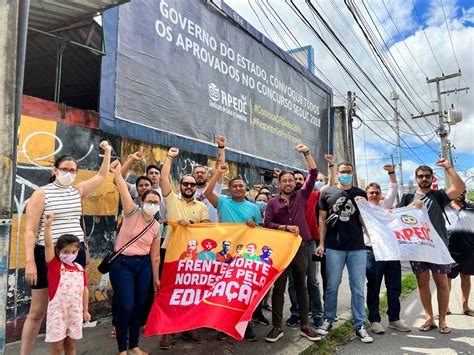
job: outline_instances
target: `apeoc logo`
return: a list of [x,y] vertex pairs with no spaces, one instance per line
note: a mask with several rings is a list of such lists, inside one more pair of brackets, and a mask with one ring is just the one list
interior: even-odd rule
[[208,87],[209,95],[211,99],[217,102],[220,100],[220,92],[216,85],[214,83],[210,83]]
[[401,217],[401,221],[406,224],[411,225],[416,225],[417,223],[417,222],[416,218],[410,215],[402,215]]

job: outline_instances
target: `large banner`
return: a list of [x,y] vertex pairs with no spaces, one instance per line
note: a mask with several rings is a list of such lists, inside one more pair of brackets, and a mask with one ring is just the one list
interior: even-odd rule
[[174,223],[171,237],[167,250],[160,288],[150,313],[144,335],[168,334],[205,327],[213,328],[224,332],[237,339],[242,339],[248,322],[251,318],[254,310],[276,279],[292,260],[301,243],[301,238],[285,232],[257,227],[252,229],[244,224],[223,223],[219,224],[201,224],[184,227]]
[[429,262],[437,264],[450,264],[454,262],[446,246],[437,233],[430,221],[426,207],[420,208],[412,206],[394,209],[390,211],[374,205],[364,200],[357,201],[357,203],[366,227],[372,246],[376,260],[398,260],[421,261]]
[[[241,27],[202,0],[136,0],[119,7],[116,65],[114,81],[115,91],[115,119],[124,122],[129,121],[175,135],[213,144],[217,135],[222,134],[228,138],[228,148],[255,157],[300,168],[304,163],[293,148],[302,141],[314,152],[318,153],[317,160],[322,165],[328,148],[328,122],[331,99],[330,89],[302,69],[297,70],[287,63],[293,59],[262,36],[257,40]],[[100,124],[105,129],[113,129],[114,124]],[[110,74],[109,70],[103,70],[103,79]],[[268,43],[274,51],[270,49],[260,41]],[[135,130],[129,130],[128,134],[136,134]]]

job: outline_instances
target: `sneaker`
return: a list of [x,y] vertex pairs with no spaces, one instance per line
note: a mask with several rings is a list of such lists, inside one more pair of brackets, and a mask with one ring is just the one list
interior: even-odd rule
[[327,332],[326,330],[322,328],[322,324],[321,326],[317,327],[314,328],[319,335],[324,336],[328,334],[328,330]]
[[402,332],[410,332],[411,330],[411,328],[405,324],[403,320],[399,320],[395,321],[390,321],[388,327],[399,331]]
[[302,337],[306,337],[308,339],[312,341],[317,341],[321,340],[321,338],[314,328],[311,327],[307,325],[301,327],[300,334]]
[[378,334],[383,334],[385,331],[384,327],[378,322],[372,322],[371,325],[371,329],[373,333]]
[[373,338],[369,336],[364,326],[363,325],[358,328],[356,328],[355,332],[355,336],[359,338],[363,343],[371,343],[373,342]]
[[253,330],[253,327],[249,324],[248,324],[244,335],[244,339],[249,341],[254,342],[258,340]]
[[291,315],[286,322],[286,325],[289,327],[297,327],[300,322],[299,316],[293,315]]
[[268,326],[270,323],[268,319],[262,314],[264,313],[259,313],[261,314],[256,315],[252,320],[257,323],[263,325]]
[[218,332],[217,337],[216,335],[217,340],[224,340],[228,338],[226,337],[228,337],[226,333],[222,332]]
[[278,342],[277,341],[281,338],[282,338],[284,334],[281,328],[275,327],[272,328],[272,329],[267,335],[265,339],[265,341],[272,343]]
[[325,320],[322,326],[318,328],[326,332],[327,333],[331,330],[333,325],[331,324],[333,323],[331,323],[326,320]]

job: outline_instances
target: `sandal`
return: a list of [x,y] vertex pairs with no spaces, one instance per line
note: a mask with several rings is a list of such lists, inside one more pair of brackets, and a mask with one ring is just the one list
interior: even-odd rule
[[463,314],[469,316],[474,317],[474,311],[469,309],[465,311],[464,310]]
[[439,333],[443,334],[447,334],[451,333],[451,329],[447,326],[443,326],[445,327],[440,327],[439,329]]
[[112,338],[116,338],[116,331],[114,326],[109,334],[109,337]]
[[438,328],[435,324],[431,323],[426,323],[424,324],[418,328],[420,330],[418,331],[426,332],[430,331],[434,329]]

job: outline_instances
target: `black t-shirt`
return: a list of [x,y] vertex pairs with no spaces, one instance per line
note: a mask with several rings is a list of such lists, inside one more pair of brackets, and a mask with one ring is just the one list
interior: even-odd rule
[[451,202],[445,190],[441,189],[442,190],[431,190],[425,194],[420,194],[416,193],[409,196],[409,197],[413,196],[411,199],[406,197],[406,195],[403,195],[400,204],[396,207],[404,207],[409,204],[414,200],[420,200],[424,202],[426,206],[430,220],[438,234],[447,246],[448,236],[445,223],[446,224],[443,212],[444,208]]
[[[327,228],[325,240],[325,246],[330,249],[346,251],[359,250],[365,249],[362,226],[360,222],[360,213],[354,199],[355,197],[360,196],[367,199],[367,193],[359,188],[353,187],[349,190],[342,190],[334,186],[324,189],[321,193],[318,206],[320,210],[328,212],[328,217],[341,209],[339,219],[336,223],[333,228]],[[345,204],[342,203],[348,198]]]

